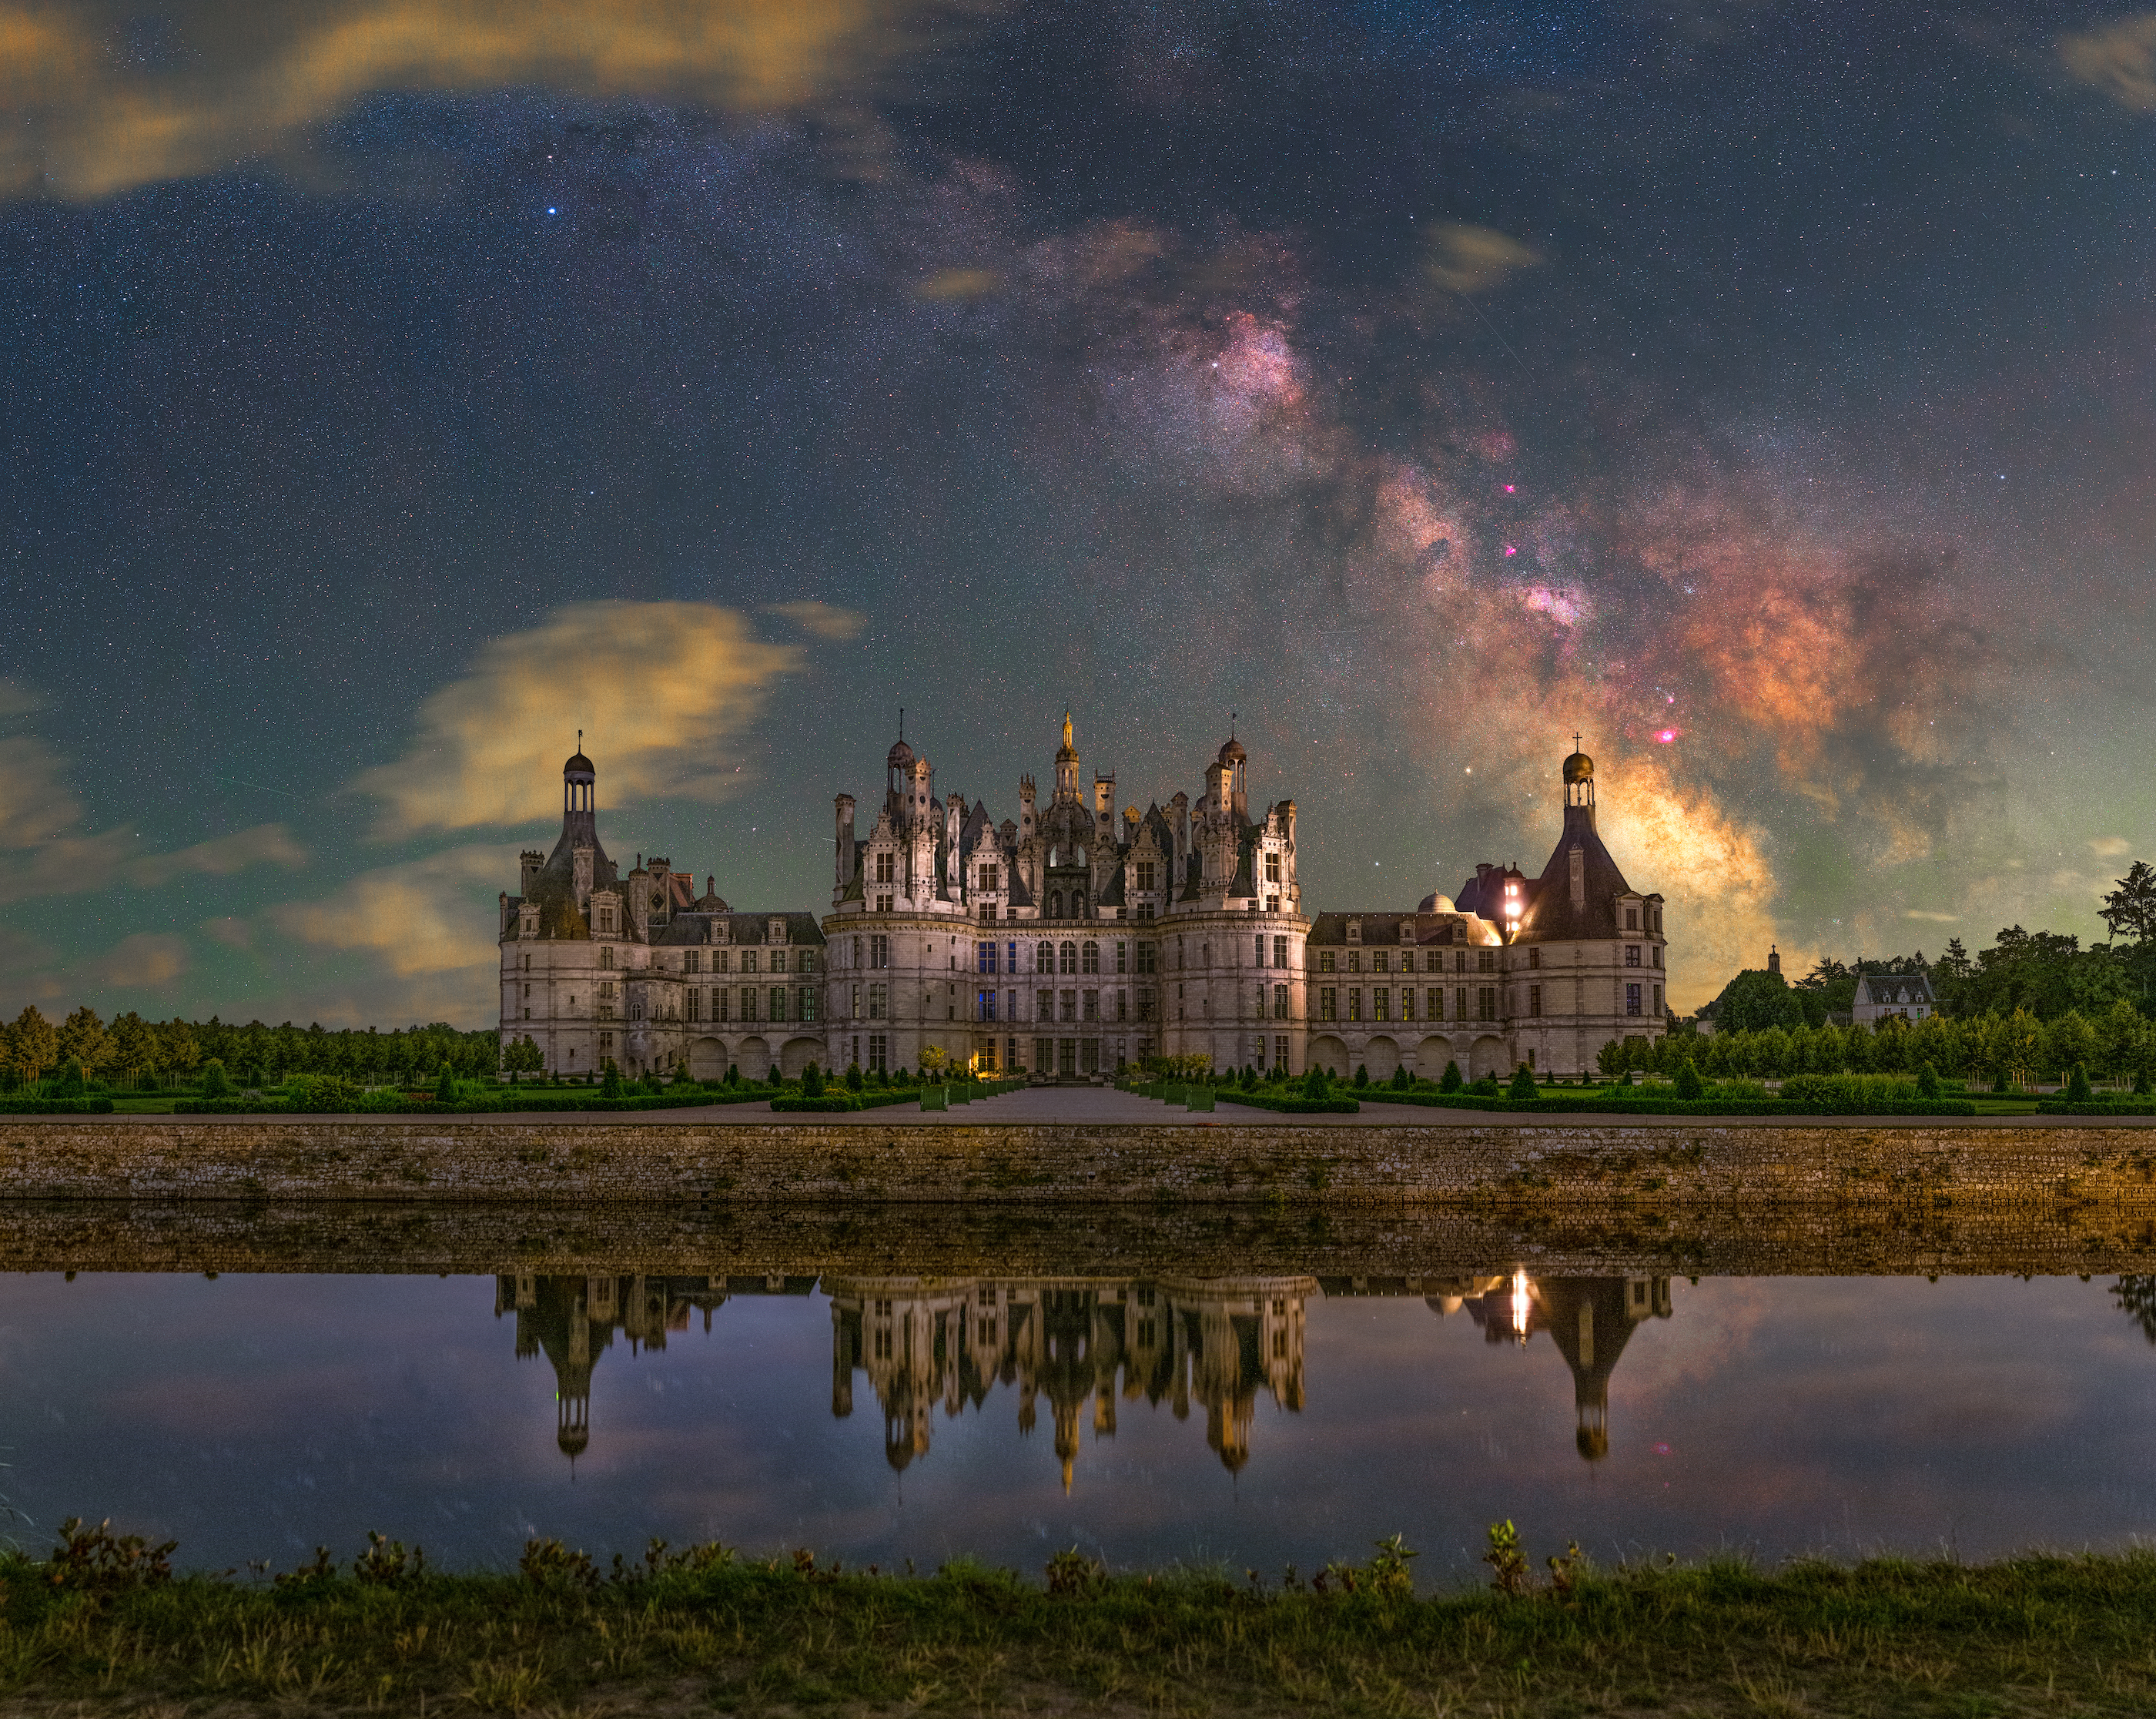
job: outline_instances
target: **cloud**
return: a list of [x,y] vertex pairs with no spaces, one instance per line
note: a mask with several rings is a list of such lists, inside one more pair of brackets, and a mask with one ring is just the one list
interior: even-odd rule
[[2060,55],[2067,69],[2076,77],[2104,92],[2126,108],[2140,112],[2156,111],[2156,13],[2144,13],[2086,32],[2068,34],[2060,40]]
[[859,635],[868,621],[865,615],[815,600],[765,605],[765,612],[781,615],[816,638],[839,642],[850,641]]
[[2131,851],[2132,844],[2128,839],[2120,836],[2110,836],[2091,839],[2088,844],[2092,851],[2097,857],[2107,859],[2123,857]]
[[932,301],[964,301],[990,296],[1002,290],[1004,277],[996,270],[983,268],[948,267],[936,271],[912,287],[913,296]]
[[747,114],[846,105],[873,89],[887,67],[910,53],[930,21],[986,9],[984,3],[916,5],[902,0],[719,0],[692,6],[661,0],[333,0],[276,18],[233,3],[198,17],[187,64],[149,74],[124,69],[95,32],[64,11],[0,7],[0,96],[16,119],[0,149],[0,186],[21,190],[39,183],[69,198],[98,198],[156,180],[209,172],[286,147],[303,129],[336,117],[372,93],[390,90],[466,91],[532,85],[597,100],[627,95],[685,98]]
[[200,928],[205,935],[215,941],[234,949],[244,951],[254,947],[255,934],[254,923],[239,916],[226,915],[206,920]]
[[86,965],[87,975],[101,985],[121,989],[153,988],[170,984],[187,970],[190,954],[185,939],[176,934],[140,933],[125,938],[110,950]]
[[122,870],[129,881],[143,887],[156,887],[179,876],[194,873],[228,876],[258,863],[271,863],[294,869],[304,866],[310,857],[282,823],[265,824],[167,854],[146,856],[129,862]]
[[1962,915],[1942,912],[1916,909],[1906,909],[1902,916],[1907,919],[1942,924],[1955,924],[1960,921]]
[[398,979],[461,970],[485,975],[490,986],[497,958],[493,896],[515,876],[514,853],[490,846],[472,845],[448,850],[423,859],[361,873],[344,885],[336,895],[315,901],[280,903],[266,910],[270,922],[286,935],[319,949],[365,952]]
[[[700,603],[608,601],[572,605],[557,611],[536,629],[494,640],[482,649],[470,674],[431,696],[420,709],[417,739],[401,760],[362,772],[352,786],[382,801],[380,836],[525,823],[558,815],[560,763],[573,749],[578,726],[598,767],[602,801],[616,807],[640,798],[681,797],[717,802],[743,784],[738,746],[781,677],[805,666],[803,649],[759,640],[739,613]],[[820,620],[846,613],[808,605]]]
[[[0,678],[0,718],[29,713],[41,708],[44,700],[34,691],[20,682]],[[4,57],[6,51],[4,42],[0,42],[0,57]]]
[[1450,291],[1471,296],[1499,286],[1515,271],[1544,261],[1542,254],[1499,230],[1477,225],[1451,224],[1436,228],[1426,239],[1424,270],[1429,279]]

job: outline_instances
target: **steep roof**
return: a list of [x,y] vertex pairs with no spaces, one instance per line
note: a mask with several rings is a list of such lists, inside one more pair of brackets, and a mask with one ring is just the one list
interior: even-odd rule
[[[1631,892],[1621,872],[1597,834],[1593,806],[1568,805],[1563,830],[1540,878],[1531,885],[1517,941],[1558,941],[1609,939],[1622,935],[1614,898]],[[1578,847],[1582,860],[1582,899],[1575,906],[1572,889],[1572,852]],[[1470,908],[1466,890],[1455,900],[1462,911]]]
[[1920,973],[1865,974],[1858,977],[1853,1005],[1902,1006],[1912,1005],[1933,1005],[1936,1001],[1928,974]]

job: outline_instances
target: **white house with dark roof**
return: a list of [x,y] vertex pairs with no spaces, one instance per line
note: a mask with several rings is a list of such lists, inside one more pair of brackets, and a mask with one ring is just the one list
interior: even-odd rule
[[1882,1020],[1897,1017],[1912,1022],[1922,1019],[1935,1011],[1937,1004],[1928,973],[1863,973],[1858,976],[1851,1014],[1852,1022],[1874,1026]]

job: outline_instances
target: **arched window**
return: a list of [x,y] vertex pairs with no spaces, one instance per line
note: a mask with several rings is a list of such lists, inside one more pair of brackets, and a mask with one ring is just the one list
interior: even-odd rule
[[1055,970],[1054,944],[1045,941],[1039,944],[1036,953],[1035,971],[1042,973],[1052,973]]
[[1071,941],[1065,941],[1060,945],[1060,972],[1066,975],[1075,974],[1076,970],[1076,944]]
[[1063,893],[1060,891],[1052,892],[1050,898],[1051,919],[1060,919],[1063,916]]
[[1089,940],[1083,943],[1081,949],[1081,971],[1086,974],[1096,975],[1100,972],[1100,955],[1098,943]]

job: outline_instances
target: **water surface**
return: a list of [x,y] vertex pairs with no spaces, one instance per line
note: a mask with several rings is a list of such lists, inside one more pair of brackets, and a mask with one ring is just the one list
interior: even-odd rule
[[1740,1547],[1764,1556],[1949,1549],[1975,1557],[2036,1545],[2114,1547],[2155,1531],[2156,1353],[2111,1279],[1531,1277],[1505,1264],[1450,1279],[1270,1277],[896,1279],[830,1277],[33,1275],[10,1279],[0,1300],[1,1486],[42,1530],[72,1513],[178,1540],[191,1566],[295,1562],[321,1541],[346,1557],[377,1527],[454,1565],[507,1565],[531,1534],[634,1556],[648,1536],[814,1548],[851,1563],[927,1567],[959,1552],[1029,1570],[1074,1542],[1123,1566],[1196,1561],[1306,1571],[1399,1531],[1433,1575],[1465,1574],[1490,1521],[1513,1516],[1540,1551],[1574,1537],[1599,1556]]

